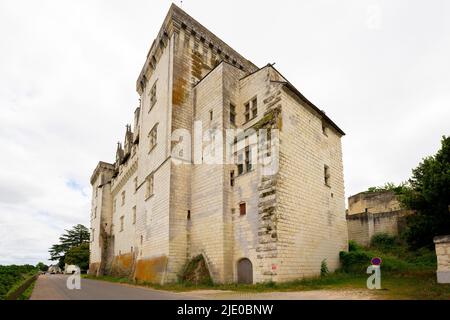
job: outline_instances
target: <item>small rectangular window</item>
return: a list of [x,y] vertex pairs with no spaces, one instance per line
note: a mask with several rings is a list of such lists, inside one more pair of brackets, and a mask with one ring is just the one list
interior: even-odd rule
[[135,205],[132,209],[132,218],[133,224],[136,224],[136,207]]
[[214,120],[213,119],[213,110],[210,110],[209,113],[210,121]]
[[136,176],[134,179],[134,185],[135,193],[137,191],[138,187],[138,179]]
[[157,130],[158,124],[156,124],[151,130],[148,135],[149,139],[149,150],[151,151],[156,146],[157,142]]
[[125,199],[126,195],[125,191],[122,191],[121,196],[122,201],[121,203],[122,207],[125,203]]
[[246,147],[245,152],[245,157],[246,171],[248,172],[252,170],[252,166],[251,155],[250,148],[248,147]]
[[121,216],[120,219],[120,231],[121,233],[124,229],[124,216]]
[[254,98],[252,101],[252,119],[257,117],[257,98]]
[[147,177],[146,186],[147,184],[146,194],[146,198],[147,198],[151,197],[154,193],[154,178],[153,174],[152,174]]
[[149,93],[150,99],[150,110],[155,105],[157,100],[156,95],[157,86],[157,82],[156,80],[152,87]]
[[233,186],[234,186],[235,181],[234,170],[233,170],[231,171],[230,172],[230,185]]
[[230,105],[230,118],[229,116],[230,124],[231,124],[235,126],[236,124],[236,109],[235,105],[231,104]]
[[116,202],[117,203],[116,199],[114,199],[113,204],[113,212],[117,211],[116,210],[116,204],[117,206]]
[[241,216],[246,214],[246,203],[244,202],[239,204],[240,214]]
[[330,186],[330,170],[328,166],[326,164],[324,167],[324,181],[325,185]]
[[323,135],[328,136],[327,129],[327,127],[324,121],[322,119],[322,131]]
[[249,102],[245,104],[245,122],[248,122],[250,119],[250,104]]

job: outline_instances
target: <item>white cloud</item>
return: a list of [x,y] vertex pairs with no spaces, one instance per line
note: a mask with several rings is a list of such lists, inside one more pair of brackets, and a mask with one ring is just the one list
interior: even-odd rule
[[[0,168],[0,264],[46,261],[48,247],[57,241],[64,229],[78,223],[89,224],[90,194],[89,177],[98,160],[113,161],[116,141],[123,138],[125,124],[131,121],[138,102],[135,90],[135,82],[150,46],[170,5],[170,1],[41,1],[5,0],[0,2]],[[271,61],[303,93],[329,115],[348,134],[344,139],[344,165],[347,196],[387,181],[400,182],[407,179],[421,158],[437,151],[442,135],[449,134],[450,103],[450,44],[449,3],[444,0],[431,2],[398,0],[394,2],[385,0],[350,1],[240,1],[238,6],[233,0],[226,5],[221,1],[185,1],[182,5],[186,11],[246,57],[261,66]],[[376,5],[377,11],[376,28],[368,26],[368,13]]]

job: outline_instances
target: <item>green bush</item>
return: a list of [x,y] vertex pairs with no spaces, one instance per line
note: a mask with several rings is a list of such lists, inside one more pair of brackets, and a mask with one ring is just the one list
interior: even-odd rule
[[321,266],[321,276],[325,276],[329,274],[329,270],[328,268],[326,259],[324,259],[323,261],[322,259]]
[[371,239],[371,247],[373,247],[383,249],[388,249],[393,247],[397,245],[397,238],[386,233],[379,233],[374,235]]

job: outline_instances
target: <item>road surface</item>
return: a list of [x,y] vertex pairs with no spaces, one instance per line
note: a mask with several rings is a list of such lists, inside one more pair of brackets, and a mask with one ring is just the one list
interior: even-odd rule
[[30,300],[204,300],[274,300],[282,299],[291,300],[333,300],[348,299],[363,300],[376,298],[367,290],[318,290],[291,292],[274,292],[256,293],[216,290],[199,290],[188,292],[182,292],[178,293],[123,284],[87,279],[81,279],[81,290],[69,290],[66,284],[69,276],[63,275],[40,275],[37,281],[31,296]]
[[66,284],[69,276],[65,275],[48,274],[44,275],[40,275],[36,283],[33,291],[30,300],[172,300],[199,299],[201,298],[183,294],[156,290],[134,286],[87,279],[81,279],[81,287],[78,291],[77,289],[69,290]]

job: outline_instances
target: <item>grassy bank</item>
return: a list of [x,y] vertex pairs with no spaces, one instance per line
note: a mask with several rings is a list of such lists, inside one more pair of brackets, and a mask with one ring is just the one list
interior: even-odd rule
[[25,281],[30,277],[39,271],[33,266],[29,265],[20,265],[22,266],[14,265],[10,265],[8,266],[0,266],[0,301],[6,298],[8,294],[12,292],[16,289]]

